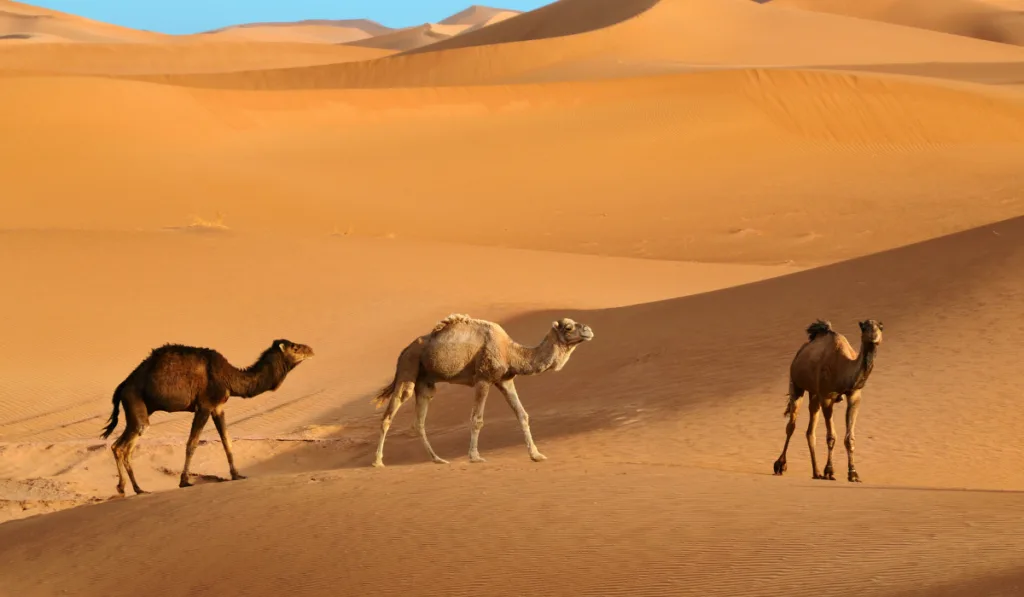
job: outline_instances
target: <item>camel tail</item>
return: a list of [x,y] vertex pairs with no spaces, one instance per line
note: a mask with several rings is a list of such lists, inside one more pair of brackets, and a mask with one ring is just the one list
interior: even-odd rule
[[[395,375],[391,382],[380,390],[372,400],[376,410],[387,404],[395,393],[399,386],[402,373],[407,361],[414,358],[418,360],[419,354],[412,354],[412,351],[420,346],[419,340],[412,343],[401,352],[397,360]],[[418,365],[416,373],[418,373]],[[413,379],[416,379],[414,374]]]
[[105,439],[111,435],[119,422],[119,409],[122,402],[121,395],[123,388],[127,382],[125,379],[114,391],[112,401],[113,408],[107,424],[100,436]]
[[833,329],[831,325],[830,321],[818,319],[805,330],[808,335],[809,341],[813,341],[816,337],[833,333]]
[[374,397],[372,401],[376,409],[383,407],[391,398],[397,386],[397,376],[389,384],[380,390],[378,394]]

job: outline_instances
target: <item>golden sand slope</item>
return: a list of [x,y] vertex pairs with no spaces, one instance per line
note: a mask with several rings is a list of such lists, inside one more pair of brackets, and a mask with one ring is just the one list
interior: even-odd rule
[[160,44],[145,43],[123,44],[94,43],[88,44],[25,44],[3,49],[0,53],[0,75],[13,73],[115,75],[141,75],[175,73],[218,73],[263,68],[277,68],[339,63],[374,59],[389,55],[392,51],[346,46],[335,46],[323,44],[278,42],[268,43],[238,41]]
[[[368,468],[377,419],[361,396],[333,397],[339,409],[309,422],[341,426],[330,435],[342,441],[313,443],[249,469],[254,479],[123,500],[0,525],[0,553],[9,589],[24,595],[105,595],[123,583],[123,570],[147,567],[132,589],[154,595],[217,595],[230,589],[266,595],[286,583],[294,595],[319,595],[328,587],[402,595],[426,584],[443,594],[545,594],[818,595],[825,576],[833,595],[938,595],[971,589],[1001,595],[1020,582],[1020,553],[1011,539],[1024,530],[1024,513],[1013,493],[945,491],[928,487],[1024,490],[1024,470],[998,464],[1020,460],[1014,322],[1024,319],[1024,282],[1005,273],[1024,268],[1024,220],[1018,219],[878,255],[717,292],[644,305],[567,313],[592,325],[598,336],[560,373],[519,382],[537,440],[551,460],[539,465],[527,461],[517,427],[500,401],[492,406],[482,438],[487,465],[465,464],[467,391],[445,390],[436,399],[429,423],[435,448],[455,463],[447,468],[425,463],[418,441],[408,433],[409,410],[398,415],[384,471]],[[809,480],[807,452],[795,441],[787,477],[773,479],[768,472],[783,439],[785,369],[811,313],[828,317],[847,334],[861,317],[875,317],[886,322],[886,334],[858,423],[858,468],[867,482],[862,486]],[[382,379],[390,374],[391,359],[369,359],[343,373],[332,371],[363,344],[396,350],[402,336],[381,340],[380,326],[369,321],[341,337],[321,336],[321,358],[295,371],[291,392],[336,392],[343,386],[309,386],[311,378]],[[822,545],[841,544],[857,557],[823,557],[812,575],[778,574],[778,555],[805,540],[809,527]],[[277,325],[323,322],[306,301],[353,296],[277,286],[278,297],[297,296]],[[559,308],[508,322],[509,331],[523,337],[547,324]],[[209,459],[196,472],[223,474],[216,443],[200,448]],[[549,289],[551,277],[519,276],[517,291]],[[461,554],[462,567],[441,566],[423,552]],[[387,552],[404,554],[404,573],[398,576]],[[427,324],[403,319],[407,338]],[[282,259],[305,267],[293,245]],[[964,550],[985,554],[985,558],[963,558]],[[988,409],[976,409],[978,395],[984,395]],[[120,568],[103,564],[118,553]],[[923,374],[922,362],[943,375]]]
[[903,25],[1010,44],[1024,45],[1024,5],[1019,4],[1015,9],[1008,6],[1001,6],[988,0],[935,0],[925,3],[913,0],[772,0],[772,4]]
[[[1015,215],[1021,210],[1019,148],[1024,138],[1024,106],[1019,98],[968,85],[941,85],[919,80],[812,71],[736,70],[633,79],[524,86],[389,90],[255,92],[203,90],[104,79],[0,78],[0,125],[9,141],[0,148],[0,173],[11,193],[4,221],[13,228],[158,229],[220,214],[233,230],[325,235],[337,231],[428,240],[440,237],[451,241],[609,255],[691,260],[819,263],[864,254]],[[494,209],[501,217],[480,220],[480,209]],[[910,212],[917,220],[910,230],[902,222]],[[61,176],[50,176],[54,163],[61,164]]]
[[168,41],[171,36],[153,32],[136,30],[96,21],[73,15],[8,0],[0,0],[0,43],[5,47],[12,42],[25,41],[94,42],[155,42]]

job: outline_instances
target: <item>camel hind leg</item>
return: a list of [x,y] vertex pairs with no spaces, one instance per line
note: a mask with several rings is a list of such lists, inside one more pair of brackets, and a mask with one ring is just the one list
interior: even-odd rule
[[396,387],[390,398],[381,421],[381,428],[378,445],[373,466],[376,467],[384,467],[383,458],[383,449],[387,433],[394,417],[397,413],[403,402],[415,394],[415,384],[412,382],[399,382]]
[[435,391],[435,385],[420,381],[415,384],[414,391],[416,404],[417,414],[413,427],[420,437],[424,447],[428,453],[433,462],[439,464],[448,464],[450,463],[436,454],[429,442],[425,429],[426,419],[430,402]]
[[775,475],[782,475],[787,469],[787,458],[786,458],[792,435],[795,431],[800,402],[803,396],[804,390],[796,386],[791,381],[789,393],[789,402],[786,410],[784,414],[789,418],[786,428],[786,437],[782,453],[773,465]]
[[112,449],[118,469],[119,480],[117,490],[119,494],[124,495],[125,481],[125,471],[136,495],[147,493],[137,483],[132,466],[132,457],[141,436],[149,425],[148,412],[142,400],[136,400],[134,394],[126,394],[123,403],[126,424],[124,432],[113,444]]

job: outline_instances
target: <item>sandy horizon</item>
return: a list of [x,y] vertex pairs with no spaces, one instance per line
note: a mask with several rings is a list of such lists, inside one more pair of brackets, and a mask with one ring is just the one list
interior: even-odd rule
[[[1024,473],[1015,384],[1024,315],[1024,58],[1015,0],[944,0],[932,10],[902,1],[565,0],[525,13],[479,6],[399,31],[368,20],[245,23],[185,37],[134,30],[0,0],[0,174],[4,199],[0,230],[0,446],[0,594],[35,596],[294,594],[812,596],[997,597],[1021,594]],[[388,432],[383,469],[371,467],[383,416],[370,401],[393,377],[400,350],[453,312],[496,322],[523,345],[536,346],[562,316],[590,325],[595,339],[578,347],[563,370],[515,378],[543,462],[530,461],[517,418],[496,389],[490,392],[480,439],[481,464],[468,461],[473,390],[441,383],[426,422],[431,444],[448,465],[432,464],[412,427],[416,407],[404,405]],[[144,495],[116,496],[117,469],[109,446],[125,429],[125,415],[108,441],[100,437],[116,386],[155,348],[170,342],[216,349],[236,368],[249,367],[276,338],[310,345],[317,357],[294,368],[277,390],[226,404],[236,466],[248,479],[231,481],[218,431],[208,423],[191,464],[193,487],[178,488],[192,413],[154,412],[132,460]],[[858,322],[873,318],[886,325],[855,427],[858,485],[846,481],[846,400],[836,408],[835,481],[812,479],[803,399],[783,477],[771,474],[785,437],[789,364],[819,317],[861,350]],[[819,421],[815,447],[821,465],[827,452],[826,427]]]

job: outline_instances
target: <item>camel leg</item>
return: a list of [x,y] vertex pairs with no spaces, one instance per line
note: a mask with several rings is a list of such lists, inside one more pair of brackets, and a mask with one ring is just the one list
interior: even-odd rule
[[191,460],[199,441],[199,437],[203,429],[210,417],[210,412],[199,406],[195,413],[190,433],[186,447],[186,456],[180,480],[179,487],[190,487],[192,484],[189,480],[189,471]]
[[791,385],[790,394],[790,401],[787,407],[786,414],[789,418],[786,428],[786,437],[783,449],[781,455],[775,462],[773,467],[775,475],[782,475],[787,469],[787,453],[791,438],[795,430],[800,401],[803,394],[803,390]]
[[232,450],[232,442],[227,430],[226,418],[223,409],[223,405],[217,409],[213,411],[211,415],[222,442],[228,463],[232,480],[239,480],[247,478],[238,472],[234,462]]
[[130,481],[136,494],[148,493],[139,487],[134,474],[132,463],[133,456],[141,437],[149,425],[148,411],[144,405],[140,403],[133,411],[134,421],[134,425],[136,432],[130,439],[127,444],[124,457],[125,467]]
[[484,411],[486,399],[488,395],[490,386],[486,383],[480,383],[475,386],[475,400],[470,422],[471,426],[471,432],[469,452],[469,458],[471,463],[482,463],[487,461],[480,456],[478,446],[479,435],[484,423]]
[[381,423],[381,428],[378,446],[373,464],[374,467],[384,467],[383,460],[383,449],[386,436],[391,424],[392,420],[397,413],[402,404],[409,396],[409,394],[414,392],[414,385],[409,382],[402,382],[396,389],[392,395],[386,408]]
[[498,382],[497,386],[502,393],[509,405],[516,414],[522,429],[524,437],[531,459],[536,462],[542,461],[548,459],[544,455],[540,453],[532,437],[529,425],[529,417],[519,400],[513,380]]
[[827,455],[827,461],[824,469],[822,479],[835,480],[833,468],[833,453],[836,440],[833,424],[833,403],[828,403],[822,405],[822,413],[824,417],[826,428],[826,436],[828,452]]
[[433,462],[439,464],[448,464],[448,461],[441,458],[433,449],[428,440],[425,428],[426,419],[430,402],[433,396],[434,388],[433,384],[417,383],[414,389],[417,413],[416,419],[413,426],[414,430],[418,433],[425,448]]
[[[126,425],[124,430],[117,440],[112,444],[111,448],[117,466],[119,479],[116,489],[121,496],[125,496],[126,472],[126,463],[128,447],[134,442],[138,434],[138,430],[130,417],[126,416]],[[139,489],[135,487],[137,494]]]
[[111,447],[118,467],[119,481],[116,489],[120,495],[124,495],[125,477],[126,472],[136,494],[147,493],[138,486],[131,463],[131,458],[136,447],[139,439],[149,424],[147,412],[144,405],[128,398],[123,403],[126,422],[124,431]]
[[809,421],[806,433],[807,444],[809,448],[813,474],[812,479],[819,479],[823,478],[819,471],[816,460],[815,447],[816,438],[815,434],[815,430],[821,407],[820,398],[815,395],[811,395],[809,403]]
[[856,420],[860,405],[860,390],[850,394],[848,397],[846,413],[846,429],[845,444],[848,456],[848,481],[853,482],[860,482],[859,476],[855,468],[854,461],[855,440],[854,431]]

